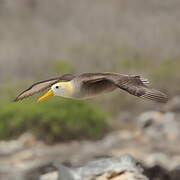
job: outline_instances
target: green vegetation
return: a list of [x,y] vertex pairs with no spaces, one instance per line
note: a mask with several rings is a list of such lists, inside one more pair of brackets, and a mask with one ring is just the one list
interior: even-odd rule
[[46,102],[40,103],[24,102],[7,104],[0,107],[0,139],[10,139],[15,138],[27,131],[32,132],[35,136],[48,142],[55,142],[64,140],[79,139],[83,139],[88,138],[93,139],[102,137],[109,129],[109,126],[107,121],[108,115],[105,113],[95,105],[93,105],[86,101],[82,101],[67,99],[60,98],[55,98]]

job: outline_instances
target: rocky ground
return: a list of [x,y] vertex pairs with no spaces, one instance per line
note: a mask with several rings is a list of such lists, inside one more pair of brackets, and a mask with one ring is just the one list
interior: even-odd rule
[[[58,172],[66,172],[67,167],[71,167],[70,171],[72,172],[79,171],[77,167],[82,170],[83,168],[88,167],[88,162],[110,157],[116,157],[121,159],[126,157],[124,162],[133,162],[130,166],[136,167],[132,164],[136,161],[132,158],[136,159],[144,170],[144,176],[137,166],[136,172],[140,172],[138,176],[133,174],[131,170],[125,170],[110,174],[107,175],[108,172],[104,172],[98,177],[91,177],[91,179],[103,180],[108,179],[117,180],[121,177],[119,180],[134,180],[138,179],[165,180],[178,180],[180,176],[180,148],[179,144],[180,132],[179,130],[180,126],[180,96],[173,99],[159,111],[151,111],[142,113],[133,119],[137,126],[132,129],[123,129],[112,132],[102,139],[94,142],[90,141],[75,141],[53,145],[48,145],[37,140],[34,136],[29,133],[24,134],[17,140],[0,142],[0,180],[22,180],[47,179],[49,175],[51,180],[58,179]],[[95,169],[98,163],[91,163]],[[117,169],[121,166],[117,164]],[[123,156],[126,154],[131,156]]]
[[128,155],[123,155],[119,157],[109,158],[105,158],[91,162],[86,165],[82,167],[76,168],[72,168],[70,169],[63,166],[58,167],[58,171],[55,173],[51,173],[41,176],[40,180],[53,180],[51,179],[57,180],[58,178],[61,180],[91,180],[95,179],[100,180],[105,180],[109,179],[114,180],[127,180],[125,179],[132,180],[148,180],[148,178],[143,175],[143,171],[142,169],[135,159]]

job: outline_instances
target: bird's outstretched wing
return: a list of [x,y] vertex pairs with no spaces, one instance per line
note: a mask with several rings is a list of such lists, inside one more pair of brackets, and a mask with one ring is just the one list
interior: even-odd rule
[[74,75],[70,74],[65,74],[65,75],[58,77],[42,81],[36,83],[31,86],[27,89],[20,93],[14,100],[15,101],[19,101],[24,99],[35,94],[45,90],[46,89],[50,88],[52,85],[60,81],[69,81],[73,79],[74,77]]
[[[115,73],[89,73],[79,76],[82,78],[82,82],[84,85],[84,87],[90,87],[91,83],[92,84],[100,83],[101,81],[105,83],[111,82],[112,83],[117,87],[128,92],[129,93],[135,96],[154,101],[162,103],[166,103],[168,100],[168,99],[167,95],[157,90],[149,88],[147,85],[148,84],[149,84],[148,80],[135,75],[126,75]],[[96,87],[97,89],[97,86],[93,86],[91,87]]]
[[147,80],[142,78],[139,76],[128,76],[126,77],[118,79],[120,80],[115,79],[114,82],[118,87],[126,91],[135,96],[154,101],[162,103],[166,103],[168,100],[168,99],[167,95],[162,92],[161,91],[149,88],[146,84],[148,84],[148,82]]

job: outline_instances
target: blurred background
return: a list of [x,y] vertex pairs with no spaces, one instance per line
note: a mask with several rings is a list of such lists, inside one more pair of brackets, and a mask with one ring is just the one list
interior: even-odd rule
[[[96,158],[110,156],[116,156],[127,153],[132,155],[139,160],[148,168],[152,168],[158,165],[166,175],[180,164],[180,149],[177,145],[180,134],[179,130],[180,124],[180,99],[178,95],[180,90],[180,49],[180,0],[151,0],[147,1],[141,0],[75,0],[42,0],[0,0],[0,135],[0,179],[5,180],[18,179],[36,179],[41,175],[54,169],[49,165],[56,161],[76,167]],[[170,98],[169,104],[164,105],[142,100],[118,90],[105,96],[101,96],[92,100],[78,101],[60,98],[54,98],[44,103],[39,104],[35,101],[37,96],[16,104],[11,101],[25,88],[38,81],[58,76],[65,73],[102,72],[105,71],[140,75],[151,80],[151,86],[168,94]],[[150,173],[150,179],[164,178],[163,174]]]

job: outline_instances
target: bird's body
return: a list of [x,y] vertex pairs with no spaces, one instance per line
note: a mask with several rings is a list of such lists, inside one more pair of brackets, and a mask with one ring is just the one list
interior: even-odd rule
[[[110,92],[116,89],[117,87],[110,81],[106,80],[102,80],[102,79],[98,81],[98,80],[94,83],[87,84],[83,82],[86,78],[90,78],[87,76],[90,74],[83,74],[83,76],[81,75],[75,77],[75,78],[68,82],[62,82],[58,83],[61,85],[61,84],[69,90],[71,90],[68,92],[71,92],[68,97],[72,98],[81,99],[86,99],[90,98],[103,94]],[[99,75],[94,73],[94,75],[98,76]],[[105,72],[104,75],[106,75]]]
[[112,91],[116,88],[113,83],[107,81],[106,83],[102,82],[99,82],[95,84],[89,85],[91,86],[86,85],[86,87],[83,87],[83,85],[75,82],[73,79],[70,83],[72,84],[71,86],[74,91],[73,92],[70,96],[70,97],[78,99],[86,99],[95,97]]
[[83,99],[91,98],[102,94],[107,93],[119,88],[126,91],[131,94],[143,98],[152,100],[163,103],[167,101],[167,96],[163,93],[157,90],[152,89],[147,87],[148,81],[144,79],[139,76],[129,75],[125,75],[117,73],[82,73],[84,74],[76,75],[66,74],[62,76],[55,78],[43,81],[36,83],[26,90],[21,93],[15,100],[16,101],[21,100],[32,95],[48,88],[52,89],[37,101],[41,101],[51,96],[60,96],[68,98]]

